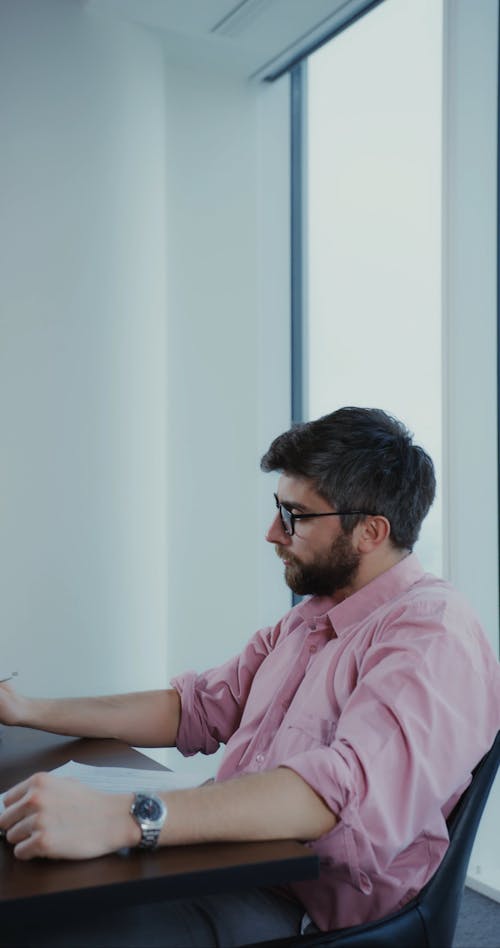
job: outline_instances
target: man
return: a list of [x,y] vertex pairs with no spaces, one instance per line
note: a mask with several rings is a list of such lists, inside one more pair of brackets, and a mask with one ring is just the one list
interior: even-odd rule
[[6,724],[21,724],[66,734],[119,738],[135,746],[177,745],[184,754],[215,751],[222,742],[227,747],[214,784],[158,795],[155,825],[141,826],[131,795],[108,796],[50,775],[36,775],[10,791],[0,823],[18,859],[45,857],[84,858],[141,843],[165,845],[203,841],[290,838],[309,841],[322,860],[320,881],[295,885],[285,892],[257,892],[148,909],[143,924],[132,911],[93,919],[78,937],[71,931],[51,932],[46,944],[105,944],[106,932],[110,944],[234,945],[294,934],[308,923],[321,929],[348,926],[384,915],[408,901],[435,871],[447,847],[446,818],[470,779],[470,771],[490,746],[500,725],[500,668],[470,608],[451,586],[423,572],[411,550],[436,492],[432,461],[399,422],[378,409],[344,408],[313,422],[293,427],[274,441],[260,464],[264,470],[281,472],[275,498],[277,510],[266,537],[284,563],[286,581],[292,590],[309,598],[295,606],[275,627],[258,631],[240,655],[200,676],[190,673],[175,679],[171,690],[107,698],[43,700],[23,698],[4,685],[0,690],[0,719]]

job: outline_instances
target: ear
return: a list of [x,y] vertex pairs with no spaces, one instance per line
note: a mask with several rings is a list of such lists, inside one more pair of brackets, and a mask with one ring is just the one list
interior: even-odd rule
[[383,516],[367,516],[355,529],[355,533],[359,531],[357,539],[357,548],[360,553],[369,553],[379,548],[390,536],[391,529],[389,520]]

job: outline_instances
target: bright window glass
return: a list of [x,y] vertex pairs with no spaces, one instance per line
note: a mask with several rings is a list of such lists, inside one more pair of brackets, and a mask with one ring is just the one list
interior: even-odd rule
[[438,497],[423,526],[416,550],[426,569],[442,573],[441,471],[442,467],[441,242],[442,27],[442,0],[386,0],[310,57],[307,69],[307,144],[306,148],[307,238],[307,323],[305,365],[306,416],[312,419],[343,405],[380,407],[404,421],[435,462],[438,481]]

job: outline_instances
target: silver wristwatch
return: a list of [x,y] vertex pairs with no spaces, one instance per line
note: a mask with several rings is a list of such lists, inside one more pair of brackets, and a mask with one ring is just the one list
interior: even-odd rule
[[156,847],[159,835],[167,817],[167,808],[164,802],[158,797],[154,795],[139,792],[134,794],[134,799],[130,808],[130,813],[140,827],[141,833],[141,840],[139,844],[139,848],[152,849]]

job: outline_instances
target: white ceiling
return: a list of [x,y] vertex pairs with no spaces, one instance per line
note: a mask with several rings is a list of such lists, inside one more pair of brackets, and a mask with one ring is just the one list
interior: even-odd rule
[[84,0],[87,8],[101,15],[117,17],[128,20],[159,33],[171,58],[193,64],[210,65],[250,78],[265,78],[272,75],[321,39],[340,27],[369,4],[372,0]]

